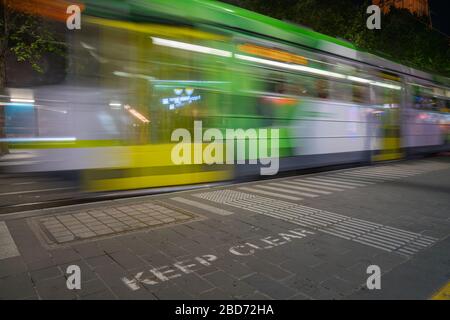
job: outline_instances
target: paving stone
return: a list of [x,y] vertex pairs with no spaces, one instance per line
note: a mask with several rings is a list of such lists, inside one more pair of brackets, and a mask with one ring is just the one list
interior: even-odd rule
[[131,236],[126,236],[121,238],[120,240],[126,248],[127,248],[135,254],[138,255],[143,255],[150,254],[156,250],[155,248],[146,242],[135,235]]
[[341,270],[337,272],[336,271],[336,276],[341,279],[345,280],[351,283],[356,286],[360,286],[365,285],[367,279],[369,275],[366,273],[367,267],[368,265],[360,263],[357,264],[347,269]]
[[306,246],[302,246],[295,248],[295,250],[286,246],[279,248],[282,250],[283,254],[287,256],[289,259],[279,265],[285,269],[293,271],[287,266],[295,267],[295,265],[309,266],[312,267],[320,264],[325,261],[319,257],[315,256],[309,249],[306,249]]
[[44,259],[33,261],[28,263],[27,265],[27,269],[30,271],[32,271],[44,269],[50,267],[55,266],[58,264],[52,259],[54,258],[46,257]]
[[279,282],[271,279],[263,275],[259,274],[255,274],[250,276],[243,279],[244,282],[255,288],[259,291],[265,294],[274,299],[287,299],[295,295],[296,291],[288,287],[283,285]]
[[[155,225],[176,222],[179,220],[191,219],[193,217],[174,210],[171,208],[165,208],[158,204],[150,207],[132,205],[130,206],[125,205],[115,208],[106,208],[103,210],[90,210],[89,213],[85,212],[81,212],[69,214],[57,214],[52,217],[47,217],[43,218],[39,217],[33,219],[38,221],[39,225],[46,230],[57,243],[63,243],[81,239],[86,239],[108,234],[114,234]],[[116,202],[111,202],[108,206],[114,206]]]
[[218,268],[213,265],[208,265],[210,266],[203,266],[195,271],[196,274],[200,276],[204,276],[211,273],[215,272],[220,271]]
[[349,282],[346,281],[335,277],[332,278],[327,280],[321,283],[320,285],[326,289],[328,289],[335,292],[343,297],[344,297],[350,294],[355,291],[356,291],[357,287],[356,287]]
[[101,293],[109,290],[101,280],[97,279],[92,279],[94,280],[87,281],[83,281],[81,284],[81,289],[76,291],[76,294],[81,297],[92,295],[97,293]]
[[335,292],[316,284],[317,283],[313,283],[311,284],[306,284],[300,289],[301,293],[316,300],[338,300],[342,298],[342,296]]
[[187,225],[179,225],[172,227],[173,231],[188,239],[192,239],[196,237],[205,238],[206,234],[202,232],[195,228],[198,224],[198,222],[194,222]]
[[194,298],[184,290],[183,290],[178,286],[174,284],[173,285],[167,286],[164,287],[157,291],[153,293],[159,300],[190,300]]
[[178,258],[180,257],[187,256],[191,253],[187,251],[180,247],[167,242],[162,245],[161,246],[160,250],[164,252],[167,255],[174,258]]
[[19,299],[23,299],[27,297],[33,296],[36,294],[31,278],[28,273],[22,273],[0,279],[0,300]]
[[79,267],[80,268],[81,276],[81,280],[82,282],[91,280],[96,279],[96,276],[92,269],[89,266],[84,260],[78,260],[76,261],[72,261],[72,262],[60,265],[60,267],[64,275],[66,275],[67,269],[70,265],[75,265]]
[[231,296],[220,289],[218,288],[214,288],[210,290],[203,292],[199,297],[200,300],[231,300],[232,298],[232,296]]
[[[303,254],[301,254],[302,258],[288,260],[280,264],[281,269],[287,270],[293,274],[303,274],[308,273],[313,270],[315,264],[317,266],[316,262],[321,261],[316,258],[312,260],[308,258],[304,260],[302,259],[303,258]],[[311,264],[314,263],[313,265]]]
[[307,278],[318,282],[322,282],[331,278],[341,271],[346,269],[332,263],[325,262],[321,264],[313,267],[309,267],[302,269],[302,272],[298,273]]
[[59,249],[54,249],[50,251],[49,251],[52,257],[56,264],[61,264],[68,263],[70,262],[79,260],[81,258],[79,254],[74,250],[71,248],[57,248]]
[[76,299],[76,290],[68,290],[66,282],[66,278],[61,276],[56,278],[49,279],[36,283],[36,289],[40,297],[45,300],[69,300]]
[[289,299],[290,300],[311,300],[311,298],[304,294],[300,293],[297,294]]
[[211,283],[206,281],[201,277],[194,273],[185,274],[173,280],[177,285],[192,296],[197,297],[202,293],[211,289],[214,287]]
[[109,254],[110,257],[124,268],[128,270],[136,268],[143,268],[146,266],[145,265],[144,261],[140,259],[135,255],[128,251],[124,250],[122,251],[114,252]]
[[423,299],[423,296],[430,297],[434,294],[437,289],[441,288],[444,284],[448,282],[448,274],[446,275],[439,273],[433,272],[433,267],[429,266],[425,269],[421,269],[409,262],[401,266],[401,268],[394,268],[392,271],[381,275],[381,290],[367,290],[372,292],[368,294],[378,299]]
[[8,227],[11,234],[12,235],[16,245],[19,249],[21,256],[25,263],[28,263],[42,259],[49,256],[46,249],[44,249],[32,231],[29,227],[24,219],[20,220],[14,220],[8,222]]
[[51,266],[43,269],[33,271],[30,273],[33,281],[35,283],[51,278],[60,277],[62,274],[60,268],[55,266]]
[[204,276],[202,277],[211,283],[216,287],[219,288],[234,298],[238,298],[241,296],[245,296],[254,293],[256,289],[241,280],[237,280],[229,276],[223,271],[218,271]]
[[122,243],[119,240],[115,239],[103,239],[105,240],[101,240],[97,241],[97,244],[99,247],[100,248],[107,253],[113,253],[119,251],[125,250],[126,249]]
[[113,300],[118,298],[110,291],[106,290],[107,291],[98,292],[88,295],[82,297],[83,300]]
[[386,272],[399,265],[407,261],[408,259],[407,257],[397,254],[387,253],[384,253],[377,255],[373,258],[374,264],[378,265],[381,268],[382,272]]
[[13,257],[1,260],[0,261],[0,279],[6,277],[23,273],[27,270],[27,266],[23,260],[20,256],[16,257]]
[[277,250],[277,248],[272,249],[274,250],[259,250],[255,252],[255,256],[261,259],[271,263],[279,266],[280,265],[284,262],[290,259],[289,257],[282,253]]
[[266,295],[260,292],[256,291],[254,293],[244,296],[240,297],[240,299],[247,300],[273,300],[273,299]]
[[246,263],[246,264],[248,268],[249,272],[256,272],[261,273],[268,276],[272,278],[272,279],[279,280],[286,278],[292,275],[292,273],[282,269],[270,263],[258,258],[250,258]]
[[87,264],[91,267],[94,268],[101,266],[110,264],[114,263],[110,256],[106,255],[101,255],[103,256],[97,256],[89,258],[86,259]]
[[86,259],[87,258],[103,255],[104,255],[104,251],[94,242],[90,242],[88,243],[78,244],[71,247],[76,251],[77,251],[80,256]]
[[251,266],[247,266],[240,262],[230,258],[226,259],[222,259],[214,263],[214,267],[218,268],[224,271],[228,274],[238,279],[241,279],[256,272],[256,270],[251,269]]
[[145,261],[147,261],[151,266],[156,267],[163,265],[167,265],[172,264],[176,261],[175,260],[160,252],[154,252],[152,254],[140,257]]
[[95,272],[101,280],[107,284],[109,288],[115,296],[119,299],[123,299],[130,300],[128,299],[149,300],[155,300],[156,298],[153,294],[146,290],[143,285],[139,290],[133,291],[126,286],[121,279],[124,277],[129,277],[129,274],[122,268],[116,264],[100,266],[95,269]]

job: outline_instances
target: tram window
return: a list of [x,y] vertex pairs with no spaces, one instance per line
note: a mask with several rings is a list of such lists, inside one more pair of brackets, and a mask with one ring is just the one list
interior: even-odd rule
[[437,99],[437,107],[438,111],[445,113],[446,113],[450,112],[450,100],[440,99],[441,98]]
[[347,101],[351,100],[351,88],[349,84],[344,82],[338,81],[330,81],[330,98],[334,100]]
[[414,107],[417,109],[427,111],[438,111],[437,103],[435,98],[425,95],[417,95],[415,96],[414,97]]
[[361,85],[352,84],[353,94],[352,96],[353,102],[360,103],[367,103],[368,101],[369,93],[369,89],[367,86]]
[[315,87],[315,78],[310,77],[306,76],[296,76],[294,80],[295,94],[299,96],[310,97],[316,97],[317,93]]
[[322,99],[327,99],[329,96],[329,88],[328,81],[323,79],[318,79],[316,82],[316,84],[317,96]]
[[400,92],[402,91],[397,90],[393,90],[391,89],[373,86],[372,85],[371,89],[373,92],[372,99],[371,103],[374,104],[379,105],[392,104],[396,105],[400,103]]

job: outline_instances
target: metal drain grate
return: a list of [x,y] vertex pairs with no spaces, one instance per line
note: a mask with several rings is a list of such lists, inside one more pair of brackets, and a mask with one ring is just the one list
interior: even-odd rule
[[191,220],[199,216],[153,202],[139,203],[141,204],[126,205],[122,204],[99,209],[78,211],[70,213],[58,214],[44,217],[34,218],[31,221],[40,228],[48,245],[62,244],[104,236],[154,227],[159,227],[168,224],[179,223]]

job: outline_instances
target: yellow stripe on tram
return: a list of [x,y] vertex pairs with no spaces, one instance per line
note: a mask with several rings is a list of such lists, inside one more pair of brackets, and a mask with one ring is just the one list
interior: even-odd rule
[[[184,164],[178,165],[174,164],[171,158],[172,149],[175,144],[157,144],[151,145],[120,147],[120,151],[116,150],[110,156],[120,157],[119,162],[123,164],[119,167],[94,169],[86,170],[83,174],[84,187],[88,190],[96,192],[103,191],[123,190],[155,187],[172,186],[214,182],[229,180],[233,178],[233,167],[228,165],[207,165],[203,163],[197,164]],[[203,143],[202,147],[203,149],[207,146]],[[105,153],[109,152],[105,148]],[[193,149],[191,153],[193,156]]]
[[374,155],[373,157],[373,161],[384,161],[400,159],[404,157],[404,155],[402,151],[401,153],[400,138],[396,137],[384,137],[382,141],[382,149],[379,154]]
[[95,17],[86,17],[85,20],[91,23],[109,27],[114,28],[129,30],[137,32],[145,33],[162,35],[170,37],[188,37],[206,40],[224,40],[228,37],[212,33],[202,31],[191,28],[183,27],[175,27],[155,24],[143,23],[136,23],[125,21],[113,20]]

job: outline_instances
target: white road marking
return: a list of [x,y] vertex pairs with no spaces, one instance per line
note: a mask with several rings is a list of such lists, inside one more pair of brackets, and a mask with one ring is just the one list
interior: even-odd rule
[[[314,184],[315,183],[309,182],[310,183],[300,182],[295,180],[293,181],[289,181],[289,183],[299,185],[308,187],[312,187],[326,190],[335,191],[344,191],[345,189],[336,188],[332,187],[323,186]],[[303,181],[302,179],[301,181]]]
[[386,171],[382,170],[383,171],[373,170],[363,172],[366,173],[375,174],[377,175],[389,177],[406,177],[414,175],[417,175],[409,173],[408,174],[395,172]]
[[15,195],[24,194],[35,193],[52,191],[63,190],[67,190],[71,189],[74,190],[77,188],[69,187],[65,187],[63,188],[59,188],[41,189],[34,190],[22,191],[14,192],[0,193],[0,196]]
[[[268,183],[268,185],[279,187],[281,188],[280,192],[284,192],[288,193],[295,194],[302,196],[309,197],[316,197],[319,195],[310,193],[296,191],[289,189],[285,189],[285,185],[281,183]],[[261,186],[259,187],[264,187],[262,186]],[[274,189],[279,189],[277,188],[276,188]],[[291,189],[296,189],[294,188],[293,188]]]
[[366,185],[376,184],[376,182],[371,181],[367,179],[349,178],[342,176],[328,175],[325,177],[329,178],[328,177],[334,180],[340,181],[344,182],[357,183],[361,184]]
[[267,191],[261,190],[256,189],[247,187],[240,187],[238,189],[256,193],[277,197],[285,199],[297,201],[300,200],[304,200],[301,198],[292,196],[281,194],[279,194]]
[[331,194],[332,192],[315,189],[311,188],[303,187],[295,185],[291,185],[289,181],[286,180],[282,182],[284,187],[293,189],[305,191],[309,191],[314,193],[325,194],[323,195]]
[[402,176],[387,174],[379,173],[375,172],[363,171],[352,171],[352,173],[353,173],[364,176],[371,176],[388,179],[399,178],[404,177]]
[[17,256],[21,255],[20,254],[16,245],[13,239],[5,222],[1,221],[0,222],[0,260]]
[[377,170],[375,169],[372,171],[377,172],[381,172],[392,173],[396,173],[406,175],[415,175],[419,173],[417,170],[409,170],[394,168],[391,168],[387,169]]
[[315,178],[311,177],[306,180],[320,181],[324,181],[327,182],[336,183],[340,184],[353,186],[358,187],[362,187],[367,185],[362,183],[351,182],[336,180],[331,179],[327,177],[319,178]]
[[340,176],[335,175],[337,174],[334,174],[326,176],[331,178],[339,180],[348,181],[366,184],[375,184],[378,182],[368,178],[366,178],[354,176],[351,177],[342,175]]
[[348,189],[352,189],[355,187],[340,184],[323,182],[322,183],[323,179],[320,179],[317,181],[308,180],[310,179],[308,178],[304,179],[297,179],[294,181],[301,181],[309,183],[315,183],[313,184],[328,186],[341,188]]
[[179,197],[174,197],[169,199],[195,207],[220,215],[230,215],[234,213],[230,211],[205,204],[194,201],[187,199]]
[[34,184],[37,182],[31,181],[29,182],[24,182],[16,183],[12,183],[12,185],[25,185]]
[[373,174],[363,174],[351,172],[346,172],[344,173],[336,173],[336,175],[342,176],[359,178],[360,177],[377,181],[377,180],[381,181],[385,181],[392,180],[385,177],[381,177],[377,175]]

